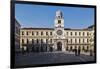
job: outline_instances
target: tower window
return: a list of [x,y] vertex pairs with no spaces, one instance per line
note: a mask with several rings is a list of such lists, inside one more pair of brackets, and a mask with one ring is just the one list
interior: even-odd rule
[[57,17],[60,18],[60,16]]
[[61,20],[58,20],[58,24],[61,24]]

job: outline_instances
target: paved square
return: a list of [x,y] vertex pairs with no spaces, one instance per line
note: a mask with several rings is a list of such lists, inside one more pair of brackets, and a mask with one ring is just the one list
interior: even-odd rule
[[75,56],[75,54],[70,54],[63,52],[48,52],[34,53],[30,52],[32,53],[27,53],[23,55],[21,54],[17,54],[15,57],[15,63],[16,61],[15,65],[18,66],[29,65],[33,65],[33,66],[42,64],[46,64],[59,63],[66,63],[79,62],[83,62],[94,61],[94,56],[90,56],[86,55]]

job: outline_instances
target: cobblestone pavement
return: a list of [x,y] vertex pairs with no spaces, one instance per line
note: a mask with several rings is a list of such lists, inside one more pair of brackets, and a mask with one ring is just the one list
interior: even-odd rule
[[83,55],[77,56],[76,56],[72,53],[70,54],[66,52],[43,52],[45,53],[41,52],[43,53],[27,53],[23,55],[24,54],[17,54],[15,57],[15,65],[18,66],[28,65],[32,65],[35,66],[33,65],[46,64],[59,63],[65,63],[78,62],[83,62],[94,61],[94,56]]

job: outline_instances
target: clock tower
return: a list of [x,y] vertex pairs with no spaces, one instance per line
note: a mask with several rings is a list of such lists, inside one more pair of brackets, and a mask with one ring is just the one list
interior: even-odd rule
[[54,20],[55,24],[54,33],[54,38],[55,44],[54,42],[55,49],[59,51],[59,50],[63,51],[64,49],[64,38],[65,40],[64,33],[64,21],[62,12],[59,10],[56,12],[55,22]]
[[64,21],[62,12],[59,10],[56,12],[55,23],[55,34],[57,37],[55,38],[60,39],[64,38]]

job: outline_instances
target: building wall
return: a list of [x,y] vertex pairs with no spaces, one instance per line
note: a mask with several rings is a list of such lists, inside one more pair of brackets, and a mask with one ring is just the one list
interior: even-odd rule
[[[65,38],[63,42],[65,50],[67,47],[69,50],[72,46],[72,50],[73,49],[77,48],[77,50],[80,45],[81,49],[83,49],[83,46],[86,50],[87,48],[90,49],[90,43],[91,45],[90,39],[94,37],[93,33],[95,33],[93,31],[95,30],[91,29],[92,30],[86,29],[85,30],[79,29],[81,30],[77,29],[78,30],[72,29],[74,30],[64,30],[64,34]],[[49,44],[53,44],[51,45],[54,46],[54,41],[55,43],[54,39],[55,35],[53,34],[55,33],[53,29],[52,30],[50,29],[51,30],[37,29],[39,30],[32,28],[34,29],[29,29],[25,28],[27,29],[21,29],[20,34],[20,39],[21,49],[24,43],[25,44],[30,43],[32,46],[32,38],[34,40],[34,44],[36,44],[37,43],[37,39],[38,40],[38,44],[41,44],[42,41],[45,45],[45,43]],[[52,34],[49,33],[52,32]]]
[[17,22],[19,21],[15,20],[15,51],[19,51],[20,49],[20,31],[21,25]]

